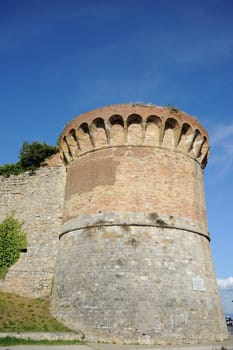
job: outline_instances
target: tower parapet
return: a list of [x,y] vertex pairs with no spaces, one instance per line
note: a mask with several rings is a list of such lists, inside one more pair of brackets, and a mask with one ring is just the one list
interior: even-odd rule
[[178,344],[207,342],[226,339],[227,334],[210,251],[203,184],[203,170],[207,162],[209,147],[207,133],[196,119],[173,108],[129,104],[104,107],[77,117],[66,126],[61,138],[61,156],[67,168],[66,184],[59,252],[57,262],[52,300],[52,311],[54,316],[72,328],[82,331],[88,340],[148,344]]
[[204,169],[207,161],[209,146],[207,133],[196,119],[183,112],[171,107],[162,107],[133,104],[131,105],[115,105],[98,109],[81,115],[66,126],[61,139],[61,153],[63,161],[67,165],[76,158],[95,150],[112,147],[129,146],[154,147],[172,149],[178,152],[182,152],[198,161]]

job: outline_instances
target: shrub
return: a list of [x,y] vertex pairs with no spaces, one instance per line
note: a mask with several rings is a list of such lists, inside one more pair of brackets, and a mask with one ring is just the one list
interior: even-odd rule
[[26,141],[24,141],[20,150],[19,155],[19,161],[15,164],[6,164],[0,167],[0,175],[5,177],[9,177],[12,173],[12,175],[18,175],[28,170],[34,170],[38,168],[44,161],[48,157],[58,152],[58,147],[51,146],[45,143],[41,143],[36,141],[32,142],[31,144]]
[[30,170],[31,169],[33,170],[39,167],[44,160],[48,157],[58,152],[58,148],[45,144],[47,143],[42,143],[35,141],[31,143],[31,144],[25,141],[24,141],[21,149],[19,155],[20,160],[19,162],[22,168],[26,170]]
[[21,166],[18,161],[18,163],[14,164],[6,164],[2,166],[0,166],[0,175],[5,176],[3,177],[8,177],[12,174],[13,175],[19,175],[23,170]]
[[167,108],[172,112],[176,113],[180,113],[181,111],[181,109],[173,105],[167,105]]
[[0,279],[4,279],[8,270],[18,259],[20,255],[20,251],[25,248],[27,244],[26,235],[22,228],[24,222],[19,222],[15,217],[14,219],[13,214],[9,214],[0,224]]

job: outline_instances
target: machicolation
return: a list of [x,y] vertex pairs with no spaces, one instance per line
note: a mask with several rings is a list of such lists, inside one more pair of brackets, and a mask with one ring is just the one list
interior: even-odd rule
[[[176,108],[137,104],[124,104],[104,107],[78,116],[65,127],[60,140],[60,156],[64,165],[58,160],[43,168],[30,178],[26,174],[2,180],[0,184],[3,195],[0,207],[0,217],[15,208],[18,216],[26,220],[26,228],[29,243],[28,250],[10,270],[5,281],[0,283],[0,288],[34,296],[50,294],[50,280],[54,274],[54,283],[51,299],[51,308],[54,316],[68,326],[83,333],[88,340],[121,343],[156,344],[167,345],[218,341],[228,338],[210,250],[203,184],[203,171],[207,163],[209,150],[208,134],[196,119]],[[25,288],[19,288],[22,277],[26,279]]]

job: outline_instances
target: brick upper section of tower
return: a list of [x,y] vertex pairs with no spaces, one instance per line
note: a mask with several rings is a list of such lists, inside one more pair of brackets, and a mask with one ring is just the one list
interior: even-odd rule
[[108,106],[101,108],[79,115],[66,126],[61,137],[60,147],[61,153],[61,157],[66,166],[76,158],[86,153],[105,148],[126,146],[153,147],[172,149],[178,152],[184,153],[193,158],[204,168],[207,162],[209,150],[208,135],[197,119],[173,107],[163,107],[151,105],[135,104],[121,104]]

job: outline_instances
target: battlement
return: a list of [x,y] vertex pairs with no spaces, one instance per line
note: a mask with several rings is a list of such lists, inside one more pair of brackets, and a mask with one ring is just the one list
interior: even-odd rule
[[203,169],[206,165],[209,151],[208,134],[198,121],[193,117],[184,112],[172,107],[162,107],[150,105],[134,104],[110,105],[78,116],[66,126],[61,138],[60,147],[62,160],[66,166],[76,158],[93,151],[100,149],[112,147],[135,146],[172,149],[175,151],[183,153],[198,161]]

